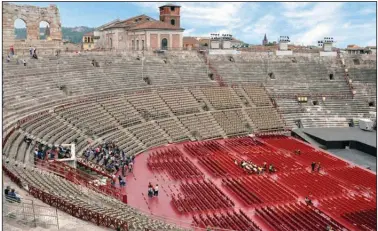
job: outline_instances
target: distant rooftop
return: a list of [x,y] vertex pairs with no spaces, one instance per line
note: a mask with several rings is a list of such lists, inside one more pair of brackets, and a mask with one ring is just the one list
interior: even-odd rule
[[181,6],[173,4],[166,4],[161,6],[158,8],[167,7],[173,7],[171,6],[177,7],[181,7]]

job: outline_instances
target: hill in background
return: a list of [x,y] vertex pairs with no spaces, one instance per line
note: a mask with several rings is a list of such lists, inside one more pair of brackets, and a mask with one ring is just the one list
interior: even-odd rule
[[[84,27],[86,26],[82,26],[78,27],[62,27],[63,40],[68,40],[72,42],[73,43],[81,43],[83,35],[88,32],[90,32],[94,30],[94,28]],[[26,37],[26,28],[17,28],[15,29],[16,39],[25,39]],[[44,34],[45,30],[45,28],[40,28],[40,33],[43,34]],[[44,39],[44,36],[42,36],[42,39]]]

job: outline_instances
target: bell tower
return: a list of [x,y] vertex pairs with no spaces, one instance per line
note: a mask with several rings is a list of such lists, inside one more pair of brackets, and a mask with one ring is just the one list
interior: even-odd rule
[[180,6],[172,4],[169,4],[159,7],[160,13],[160,21],[167,23],[174,26],[178,28],[180,28]]

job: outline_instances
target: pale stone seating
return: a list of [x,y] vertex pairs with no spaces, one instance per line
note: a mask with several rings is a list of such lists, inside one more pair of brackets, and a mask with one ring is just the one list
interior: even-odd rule
[[248,134],[249,130],[247,126],[247,121],[244,117],[241,110],[239,109],[235,109],[237,110],[226,110],[214,112],[211,112],[212,115],[225,132],[229,137],[232,136],[243,135]]
[[78,128],[86,131],[90,134],[94,134],[101,135],[109,131],[113,130],[117,125],[116,121],[98,104],[95,102],[87,103],[84,103],[67,106],[65,108],[61,108],[55,111],[58,114],[63,118]]
[[128,128],[129,131],[135,135],[135,137],[142,141],[147,148],[157,146],[168,143],[167,137],[162,133],[157,125],[152,121],[145,123]]
[[204,62],[187,62],[183,63],[179,62],[180,63],[170,63],[170,64],[173,68],[174,71],[179,74],[181,82],[186,82],[191,83],[198,82],[202,82],[206,83],[211,81],[209,77],[208,76],[209,71],[207,67]]
[[179,122],[172,118],[166,118],[158,120],[156,122],[164,132],[166,132],[172,139],[172,141],[177,142],[186,141],[184,140],[189,140],[189,136],[185,133],[189,133],[190,132],[186,131],[184,127],[179,124]]
[[184,88],[180,89],[164,89],[157,91],[160,96],[164,101],[170,108],[172,112],[176,115],[189,114],[199,112],[200,105],[193,96],[187,89],[188,88]]
[[127,99],[145,120],[151,120],[155,119],[168,117],[170,112],[169,108],[159,96],[156,92],[143,92],[139,93],[136,93],[127,95]]
[[180,116],[178,118],[194,137],[198,137],[199,139],[203,139],[218,138],[222,137],[218,126],[214,120],[209,113],[195,113],[195,114]]
[[126,100],[123,96],[123,95],[118,98],[104,99],[99,99],[97,102],[109,113],[118,121],[118,123],[125,127],[128,127],[141,123],[142,118],[141,117],[134,107],[128,102]]
[[259,107],[257,108],[249,108],[245,109],[245,110],[250,118],[253,122],[254,124],[260,132],[272,130],[282,130],[285,126],[282,120],[279,116],[275,109],[272,107]]
[[265,90],[261,87],[256,86],[252,85],[247,85],[243,87],[244,91],[245,91],[252,101],[256,106],[270,106],[271,104],[271,102],[268,95]]
[[238,99],[238,97],[232,89],[233,88],[225,87],[212,87],[210,88],[202,88],[203,93],[210,102],[215,109],[220,109],[218,110],[226,109],[239,108],[241,107],[240,103],[240,99]]

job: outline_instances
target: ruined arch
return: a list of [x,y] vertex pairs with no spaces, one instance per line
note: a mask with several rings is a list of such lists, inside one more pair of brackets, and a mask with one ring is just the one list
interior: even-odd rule
[[39,31],[38,38],[40,40],[51,40],[51,38],[50,23],[46,20],[41,20],[38,25],[38,33]]
[[51,39],[55,41],[62,41],[62,36],[60,20],[60,16],[58,8],[54,5],[50,5],[47,7],[39,7],[28,5],[18,5],[9,3],[5,2],[7,3],[3,3],[3,26],[2,24],[3,32],[3,46],[18,45],[23,45],[19,43],[15,43],[15,28],[14,23],[16,19],[20,19],[24,21],[26,25],[27,34],[25,43],[36,45],[38,45],[39,35],[39,25],[40,21],[47,21],[50,25]]
[[[21,18],[17,18],[14,22],[14,31],[15,37],[14,35],[15,40],[26,40],[27,38],[27,26],[26,22],[22,19]],[[22,33],[25,29],[25,34],[23,33],[20,35],[22,30]],[[18,32],[18,33],[20,36],[17,36],[16,29]],[[23,23],[23,26],[19,26],[22,25]]]

